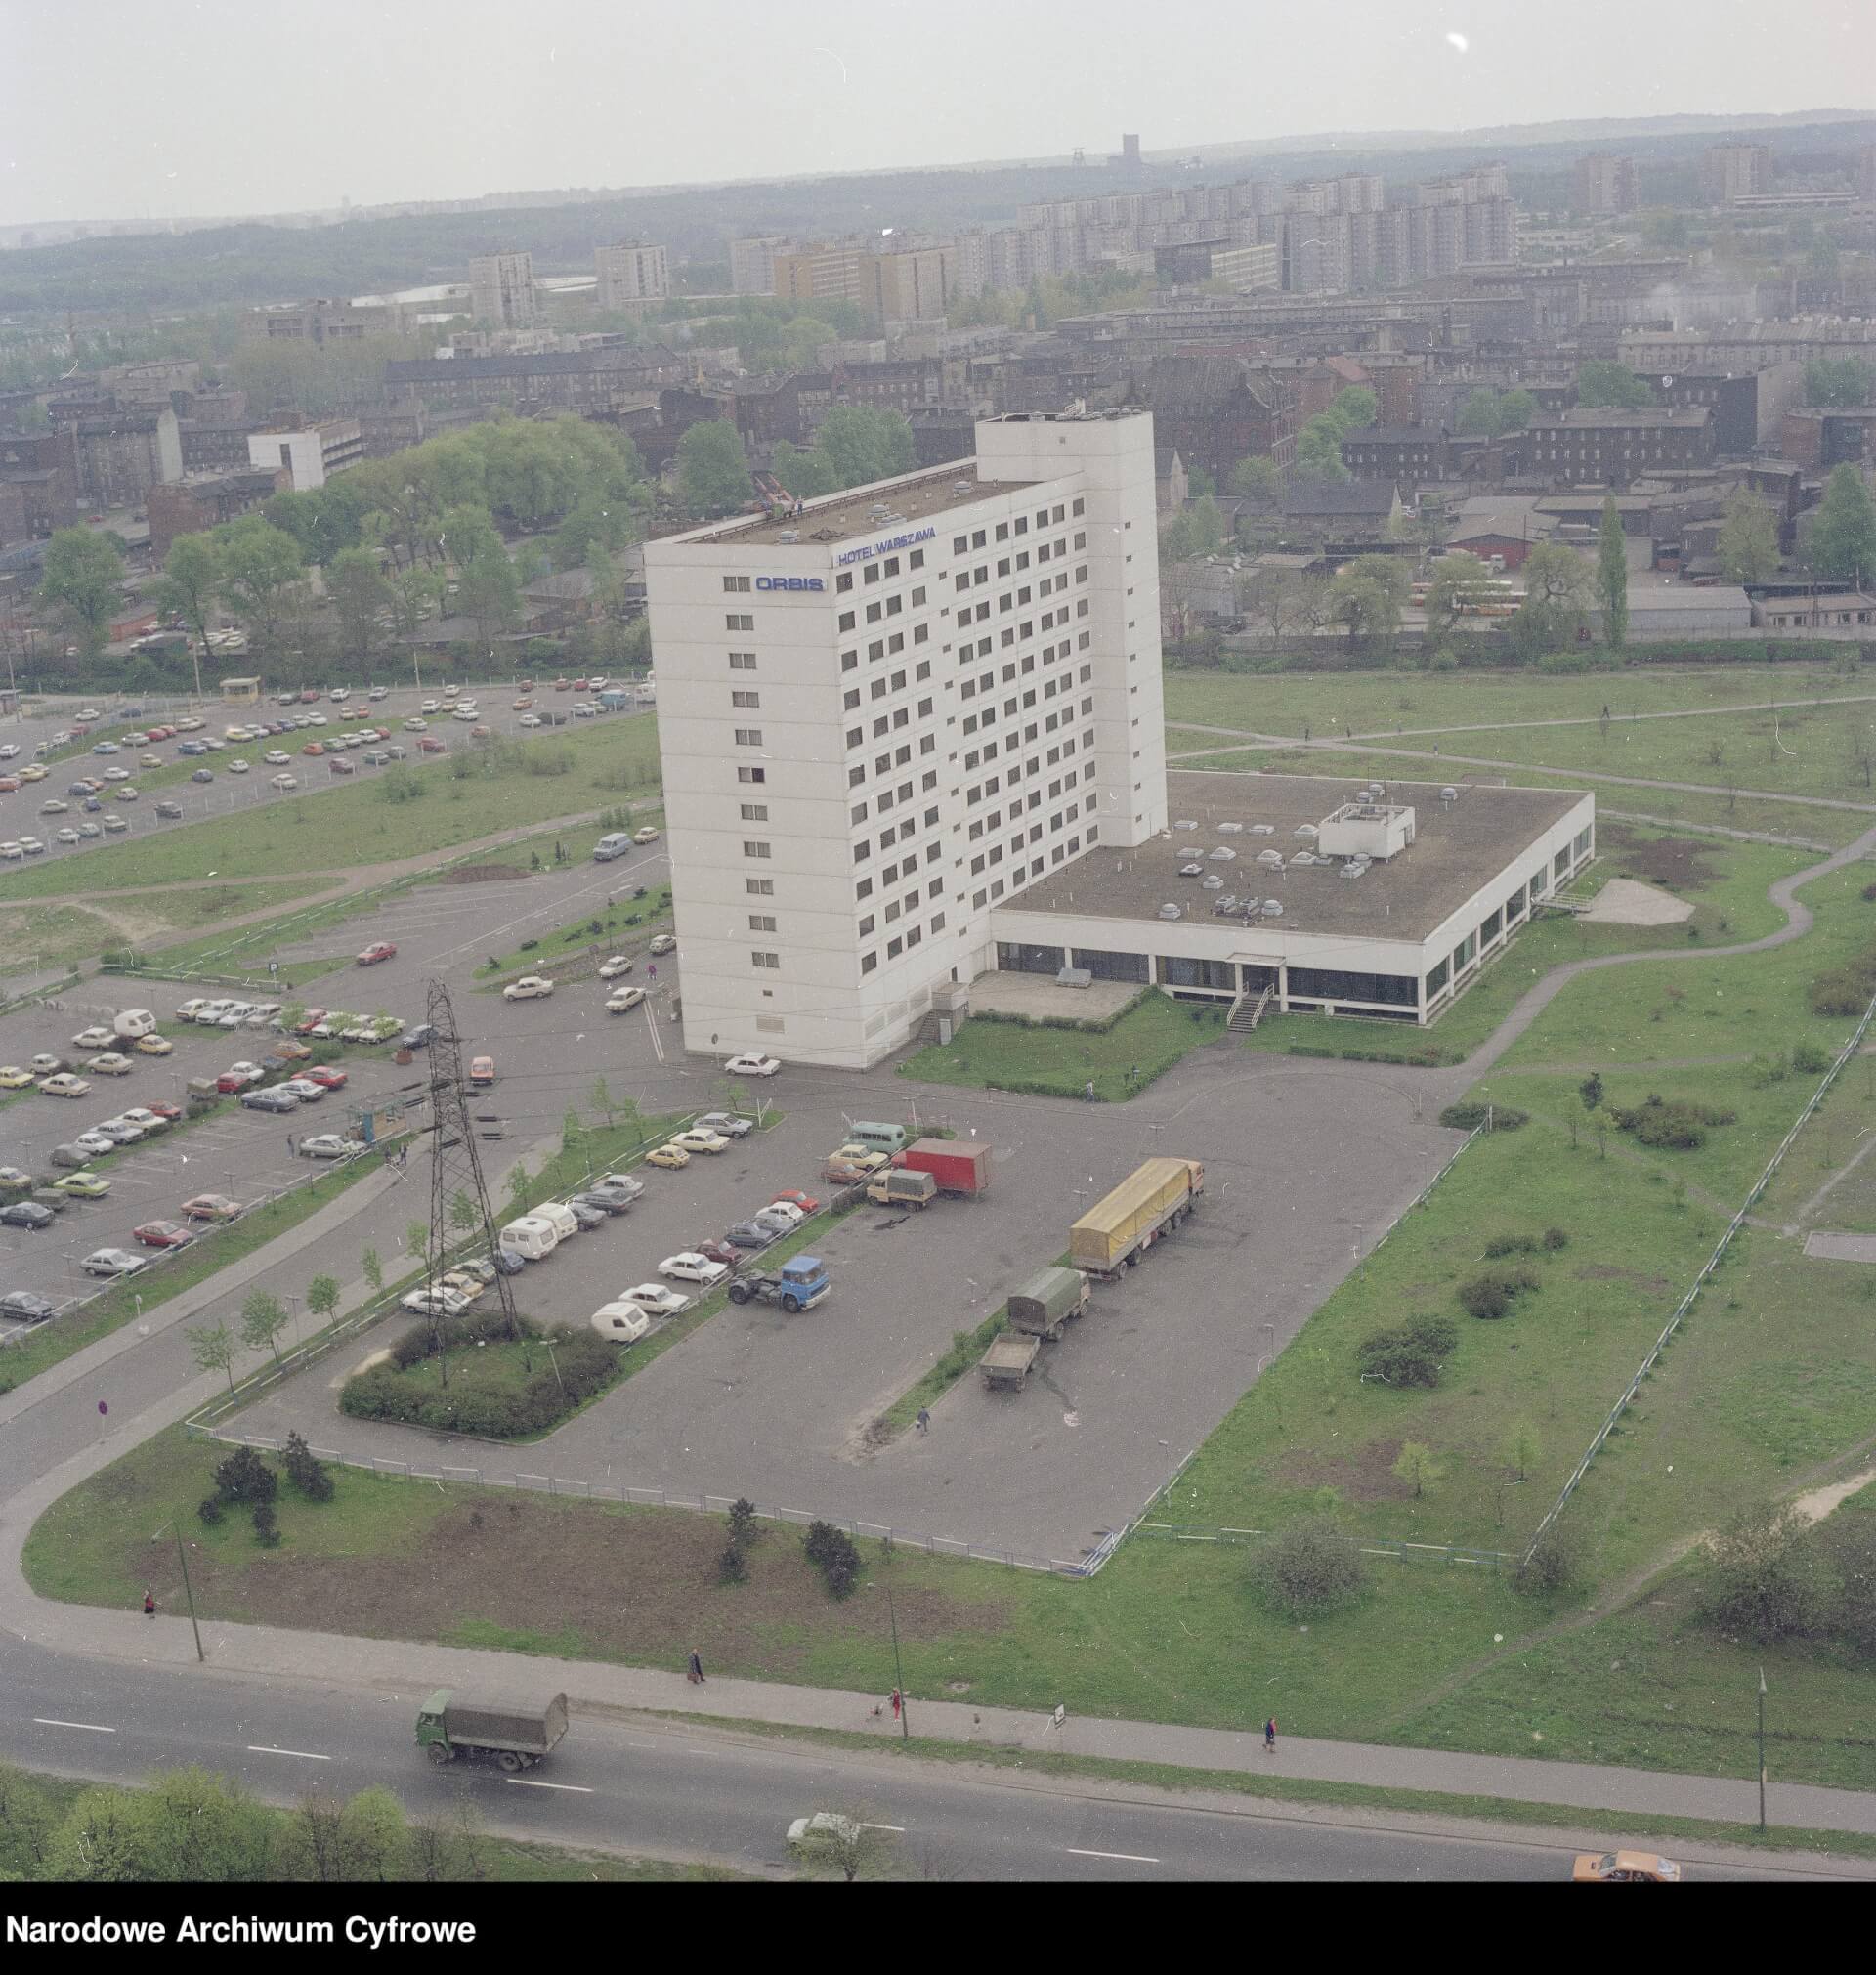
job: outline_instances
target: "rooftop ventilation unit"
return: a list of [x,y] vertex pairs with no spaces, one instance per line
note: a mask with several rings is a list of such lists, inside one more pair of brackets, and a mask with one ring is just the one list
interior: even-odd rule
[[1285,860],[1280,852],[1270,849],[1258,853],[1257,861],[1259,866],[1266,868],[1280,868]]
[[1182,909],[1178,904],[1170,902],[1162,905],[1159,910],[1158,916],[1161,921],[1176,921],[1182,918]]
[[1304,824],[1297,827],[1293,833],[1296,837],[1306,839],[1315,839],[1318,835],[1318,827],[1312,824]]
[[1213,890],[1221,890],[1225,881],[1221,876],[1215,875],[1209,875],[1202,880],[1202,888]]
[[1442,803],[1449,804],[1455,803],[1458,799],[1459,792],[1457,788],[1451,785],[1447,785],[1440,790],[1440,799]]
[[1241,902],[1234,893],[1220,898],[1215,901],[1214,907],[1215,914],[1225,915],[1238,911]]
[[1228,821],[1217,824],[1217,829],[1221,835],[1230,835],[1243,834],[1245,827],[1241,822]]
[[1200,877],[1204,875],[1203,865],[1196,862],[1189,862],[1178,866],[1178,874],[1182,877]]
[[959,480],[953,484],[952,492],[956,494],[966,494],[972,491],[972,483],[967,480]]
[[1263,837],[1276,835],[1276,826],[1265,824],[1254,824],[1250,830],[1250,835]]
[[1346,879],[1357,879],[1364,875],[1366,867],[1357,863],[1350,862],[1343,864],[1340,868],[1340,875]]
[[1260,907],[1261,916],[1268,919],[1276,919],[1283,916],[1284,908],[1282,901],[1277,899],[1265,899]]
[[1228,846],[1217,846],[1211,850],[1208,854],[1211,861],[1222,862],[1235,860],[1237,853],[1234,849]]
[[1172,827],[1174,831],[1185,832],[1196,831],[1200,826],[1197,819],[1180,819],[1174,821]]
[[1320,861],[1313,853],[1307,850],[1301,850],[1295,853],[1288,862],[1293,867],[1311,867]]
[[786,544],[791,544],[798,543],[800,539],[800,532],[793,530],[780,531],[778,537],[779,542]]

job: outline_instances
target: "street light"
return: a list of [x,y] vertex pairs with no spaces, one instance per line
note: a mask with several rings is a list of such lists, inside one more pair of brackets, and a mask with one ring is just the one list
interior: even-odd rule
[[909,1740],[909,1702],[901,1663],[899,1640],[896,1627],[896,1614],[890,1586],[876,1586],[870,1579],[867,1587],[883,1589],[888,1607],[895,1664],[895,1686],[900,1701],[900,1717],[903,1739]]
[[1767,1786],[1767,1772],[1765,1748],[1765,1716],[1767,1686],[1762,1665],[1760,1672],[1758,1694],[1759,1810],[1759,1829],[1762,1835],[1767,1831],[1766,1796]]

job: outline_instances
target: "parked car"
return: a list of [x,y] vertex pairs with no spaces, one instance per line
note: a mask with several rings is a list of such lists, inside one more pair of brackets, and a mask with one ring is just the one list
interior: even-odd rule
[[299,1104],[315,1103],[320,1101],[326,1094],[322,1086],[303,1077],[288,1080],[273,1088],[281,1094],[289,1095]]
[[605,1010],[610,1014],[622,1014],[644,1004],[646,998],[644,990],[634,986],[630,986],[616,991],[608,997],[604,1005]]
[[0,1316],[25,1323],[35,1323],[49,1319],[55,1312],[56,1307],[48,1298],[33,1292],[14,1291],[0,1297]]
[[35,1081],[32,1072],[15,1065],[0,1066],[0,1090],[15,1091],[30,1087]]
[[602,1206],[589,1203],[576,1194],[567,1202],[568,1211],[572,1213],[578,1224],[581,1231],[592,1231],[605,1224],[611,1217],[609,1210]]
[[754,1130],[754,1121],[741,1115],[723,1112],[714,1112],[699,1117],[695,1126],[734,1139],[741,1139]]
[[194,1238],[192,1230],[180,1223],[163,1218],[144,1223],[133,1229],[134,1238],[143,1245],[162,1250],[186,1246]]
[[818,1199],[797,1190],[786,1190],[776,1195],[772,1204],[789,1204],[799,1208],[804,1216],[817,1212],[821,1204]]
[[745,1251],[723,1237],[711,1237],[697,1244],[697,1252],[706,1256],[709,1260],[720,1263],[732,1270],[740,1267],[745,1257]]
[[642,1283],[622,1292],[619,1301],[631,1304],[649,1316],[673,1317],[691,1307],[693,1299],[661,1283]]
[[633,841],[638,844],[647,844],[657,841],[661,834],[657,828],[648,825],[641,828],[633,834]]
[[66,1098],[78,1098],[86,1095],[91,1087],[87,1081],[67,1072],[61,1072],[44,1077],[37,1087],[45,1094]]
[[132,1274],[143,1270],[149,1266],[146,1259],[118,1248],[107,1247],[96,1251],[86,1257],[80,1265],[84,1272],[98,1276],[114,1277]]
[[109,1192],[111,1182],[86,1169],[67,1175],[52,1183],[55,1189],[75,1198],[93,1200],[103,1198]]
[[225,1195],[214,1193],[202,1193],[184,1202],[180,1210],[186,1219],[214,1223],[233,1221],[243,1211],[242,1204]]
[[681,1169],[689,1164],[690,1153],[673,1143],[667,1143],[655,1148],[646,1155],[645,1164],[670,1170]]
[[396,956],[398,950],[394,942],[378,941],[368,945],[356,956],[356,964],[362,966],[371,966],[390,960]]
[[577,1213],[582,1207],[604,1218],[608,1218],[625,1213],[632,1203],[620,1195],[588,1190],[571,1196],[568,1205]]
[[526,975],[506,986],[502,991],[504,1000],[517,1001],[546,997],[553,993],[555,985],[553,980],[537,975]]
[[72,1046],[77,1050],[92,1051],[108,1049],[116,1040],[115,1030],[107,1026],[95,1024],[80,1031],[72,1040]]
[[150,1034],[139,1038],[133,1047],[140,1053],[152,1056],[166,1056],[173,1052],[174,1045],[170,1040],[158,1034]]
[[731,1057],[725,1065],[726,1072],[732,1075],[769,1077],[780,1071],[782,1065],[779,1059],[759,1053],[743,1053]]
[[778,1237],[780,1230],[772,1225],[766,1225],[758,1220],[734,1223],[727,1231],[727,1239],[738,1247],[754,1250],[765,1247]]
[[262,1082],[265,1073],[259,1065],[242,1059],[233,1064],[217,1078],[217,1090],[224,1094],[234,1094],[247,1089]]
[[683,1251],[664,1259],[659,1266],[659,1273],[669,1278],[694,1282],[707,1287],[715,1284],[728,1272],[724,1266],[695,1251]]
[[84,1066],[88,1073],[116,1077],[128,1075],[134,1066],[130,1058],[118,1052],[107,1051],[88,1059]]
[[[77,1134],[71,1145],[80,1155],[78,1162],[81,1166],[92,1158],[107,1156],[118,1148],[118,1141],[98,1129],[93,1128]],[[55,1163],[64,1163],[58,1160],[55,1154]]]
[[296,776],[283,772],[270,778],[270,786],[276,790],[283,793],[297,789],[299,785]]
[[299,1109],[299,1099],[282,1086],[242,1092],[239,1101],[244,1108],[272,1114],[285,1114]]
[[334,1134],[324,1134],[302,1138],[298,1143],[299,1156],[324,1160],[343,1158],[364,1149],[362,1142]]
[[328,1091],[343,1089],[348,1081],[349,1073],[342,1069],[324,1065],[314,1065],[303,1073],[304,1079]]
[[1660,1856],[1637,1851],[1617,1851],[1600,1854],[1581,1854],[1576,1856],[1571,1876],[1573,1882],[1679,1882],[1684,1874],[1678,1863]]
[[598,970],[598,979],[609,981],[631,972],[635,965],[634,959],[627,956],[616,955],[611,957],[601,965]]
[[775,1227],[779,1233],[789,1233],[806,1218],[802,1211],[789,1202],[773,1202],[750,1217],[757,1224]]
[[695,1127],[676,1135],[670,1142],[689,1152],[700,1152],[714,1155],[728,1150],[732,1141],[727,1138],[710,1130]]
[[0,1224],[38,1232],[53,1224],[57,1215],[51,1207],[29,1200],[17,1200],[0,1209]]
[[400,1299],[400,1307],[413,1313],[425,1316],[440,1314],[447,1317],[459,1316],[470,1308],[471,1299],[455,1290],[445,1286],[441,1282],[433,1286],[421,1286],[412,1290]]
[[661,933],[655,936],[650,944],[649,951],[655,957],[661,956],[675,951],[677,944],[676,935],[669,933]]

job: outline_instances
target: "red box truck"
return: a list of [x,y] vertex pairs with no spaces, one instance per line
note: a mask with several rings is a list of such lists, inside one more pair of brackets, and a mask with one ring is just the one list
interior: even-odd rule
[[973,1197],[986,1191],[991,1180],[991,1148],[979,1142],[920,1138],[894,1157],[893,1166],[930,1174],[942,1192]]

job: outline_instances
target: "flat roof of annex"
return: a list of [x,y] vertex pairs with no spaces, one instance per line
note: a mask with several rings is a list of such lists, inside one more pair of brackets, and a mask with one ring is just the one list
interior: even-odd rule
[[[979,480],[974,457],[950,462],[943,468],[901,479],[878,482],[803,503],[799,515],[784,512],[733,520],[676,537],[689,544],[750,547],[778,545],[834,547],[847,542],[892,534],[901,528],[935,523],[939,516],[1000,495],[1019,493],[1036,482]],[[784,537],[792,534],[797,539],[784,544]]]
[[[1116,852],[1098,844],[1078,860],[1051,872],[998,909],[1001,914],[1058,914],[1160,923],[1159,906],[1175,901],[1189,908],[1188,925],[1212,927],[1237,948],[1259,935],[1318,935],[1411,942],[1426,940],[1455,912],[1521,858],[1586,798],[1583,791],[1399,781],[1384,775],[1385,802],[1414,808],[1415,843],[1355,881],[1342,878],[1334,863],[1290,868],[1287,860],[1315,841],[1295,836],[1300,825],[1318,825],[1339,806],[1356,797],[1360,786],[1345,778],[1175,770],[1169,775],[1169,832],[1137,848]],[[1282,898],[1283,920],[1246,928],[1213,912],[1215,898],[1230,895]],[[1220,892],[1206,891],[1197,878],[1179,877],[1179,867],[1194,860],[1226,881]],[[1257,864],[1263,850],[1276,850],[1287,862],[1281,873]],[[1223,845],[1237,853],[1231,861],[1215,861],[1209,853]],[[1445,786],[1460,790],[1456,802],[1440,800]],[[1271,825],[1271,835],[1251,835],[1254,825]],[[1221,821],[1240,825],[1237,832],[1219,833]]]

